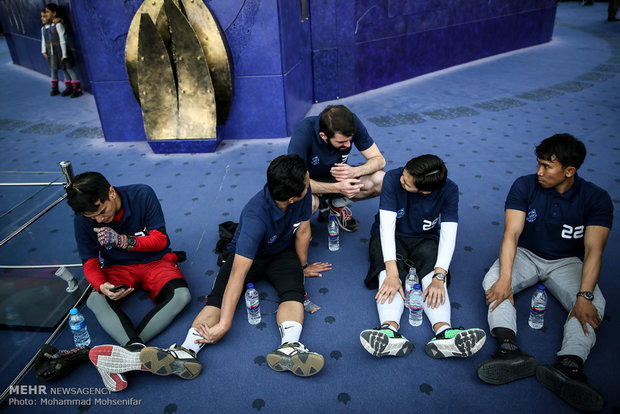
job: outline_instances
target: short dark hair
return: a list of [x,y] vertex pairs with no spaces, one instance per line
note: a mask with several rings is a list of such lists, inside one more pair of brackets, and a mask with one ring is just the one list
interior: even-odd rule
[[77,214],[96,211],[98,208],[97,204],[105,202],[109,199],[109,190],[111,186],[105,177],[101,174],[97,172],[85,172],[74,177],[71,183],[67,186],[66,190],[68,195],[67,200],[69,205],[73,210]]
[[61,10],[59,5],[58,5],[54,3],[48,3],[45,7],[45,9],[47,9],[57,14],[59,14]]
[[443,186],[447,179],[448,172],[444,162],[440,158],[435,155],[429,154],[425,154],[412,159],[405,165],[405,169],[414,179],[414,186],[420,191],[433,191],[437,190]]
[[536,156],[542,160],[551,161],[554,156],[564,169],[572,165],[575,169],[579,169],[585,159],[587,152],[585,145],[579,140],[572,135],[567,133],[556,134],[542,141],[535,149]]
[[343,105],[331,105],[324,108],[319,117],[319,132],[323,132],[327,137],[329,139],[333,138],[336,132],[340,133],[346,137],[350,137],[354,135],[356,131],[355,120],[353,113],[348,108]]
[[303,192],[305,188],[305,179],[307,171],[307,167],[304,160],[298,154],[291,154],[287,155],[282,155],[274,159],[270,164],[267,170],[267,186],[272,199],[278,201],[285,201],[292,197],[299,197]]

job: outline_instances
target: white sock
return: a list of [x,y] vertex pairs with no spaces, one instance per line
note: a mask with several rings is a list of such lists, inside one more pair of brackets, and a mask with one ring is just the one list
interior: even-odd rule
[[293,321],[284,321],[279,326],[280,331],[281,335],[281,344],[298,342],[302,331],[302,326],[299,322]]
[[[203,343],[195,343],[194,341],[198,339],[202,339],[203,338],[194,327],[189,329],[185,340],[181,346],[182,347],[192,351],[196,354],[200,351],[205,344]],[[188,354],[186,357],[191,358],[192,356]]]

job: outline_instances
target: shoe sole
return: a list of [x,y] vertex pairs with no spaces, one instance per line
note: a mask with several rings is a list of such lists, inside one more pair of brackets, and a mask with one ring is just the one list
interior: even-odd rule
[[270,352],[267,356],[268,365],[274,370],[280,372],[288,370],[297,376],[306,377],[314,375],[321,371],[324,365],[324,358],[319,354],[312,352],[296,354],[292,356],[285,355],[278,352]]
[[603,409],[605,403],[602,395],[587,383],[572,379],[553,367],[547,366],[538,366],[535,373],[538,381],[546,388],[550,390],[570,405],[579,410],[588,411],[598,411]]
[[451,339],[441,339],[428,342],[425,347],[426,354],[435,359],[441,359],[451,357],[468,357],[474,354],[480,350],[484,344],[486,339],[486,335],[484,330],[475,328],[477,329],[470,329],[460,332]]
[[192,360],[188,359],[184,360],[178,359],[166,351],[156,348],[150,348],[148,347],[141,350],[139,358],[141,362],[148,371],[154,374],[164,376],[174,374],[184,379],[194,379],[199,375],[202,369],[202,364],[198,361],[194,359]]
[[534,357],[528,356],[519,357],[522,363],[515,363],[515,359],[492,359],[482,363],[477,369],[477,374],[480,380],[493,385],[502,385],[517,380],[535,375],[538,362]]
[[103,345],[92,348],[89,353],[89,357],[92,363],[99,369],[112,373],[123,373],[133,371],[145,370],[145,367],[140,363],[139,353],[130,351],[120,346],[112,345]]
[[129,351],[119,346],[111,345],[103,345],[92,348],[89,353],[89,358],[95,366],[102,378],[104,384],[109,390],[117,392],[126,388],[128,384],[124,372],[144,369],[138,358],[138,353]]
[[405,339],[393,339],[395,343],[390,346],[390,338],[385,333],[375,330],[364,330],[360,335],[360,341],[363,347],[371,354],[377,357],[390,356],[403,357],[408,355],[414,348],[413,344],[409,341]]

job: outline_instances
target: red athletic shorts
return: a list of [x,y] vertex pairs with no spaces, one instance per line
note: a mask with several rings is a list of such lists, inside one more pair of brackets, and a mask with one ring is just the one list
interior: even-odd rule
[[123,284],[135,288],[140,288],[146,291],[153,302],[165,284],[174,279],[180,278],[185,279],[176,262],[176,254],[168,253],[161,258],[161,259],[144,264],[118,265],[114,265],[104,268],[103,271],[106,276],[107,281],[117,286]]

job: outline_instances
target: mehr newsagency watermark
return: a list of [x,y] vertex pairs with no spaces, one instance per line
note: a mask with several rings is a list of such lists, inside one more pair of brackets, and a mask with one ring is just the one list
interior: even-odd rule
[[19,385],[10,387],[9,394],[7,401],[9,406],[139,406],[143,403],[141,399],[131,398],[120,398],[110,397],[114,393],[105,387],[52,387],[45,385]]

